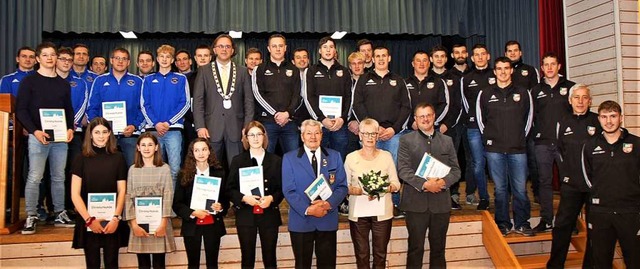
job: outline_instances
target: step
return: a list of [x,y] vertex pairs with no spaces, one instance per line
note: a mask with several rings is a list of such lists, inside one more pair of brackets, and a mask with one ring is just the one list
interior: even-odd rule
[[[509,244],[514,243],[538,242],[545,241],[551,241],[552,239],[552,233],[550,232],[546,232],[537,234],[534,236],[525,236],[512,232],[512,233],[506,236],[505,239]],[[572,239],[582,238],[586,238],[586,234],[585,232],[581,232],[581,233],[572,236]]]
[[[549,258],[549,254],[544,254],[540,255],[521,256],[517,257],[518,262],[523,269],[526,268],[532,269],[537,268],[546,268],[546,264]],[[565,267],[581,266],[584,254],[583,252],[569,252],[565,263]]]

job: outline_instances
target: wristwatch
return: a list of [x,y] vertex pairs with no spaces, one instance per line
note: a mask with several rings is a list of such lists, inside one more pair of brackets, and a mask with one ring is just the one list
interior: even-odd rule
[[120,215],[113,215],[113,218],[115,218],[120,221],[121,219],[122,221],[122,216]]

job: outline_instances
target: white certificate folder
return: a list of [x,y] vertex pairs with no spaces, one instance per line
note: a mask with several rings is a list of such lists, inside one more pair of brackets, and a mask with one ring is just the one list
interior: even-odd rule
[[[95,217],[97,221],[110,221],[115,214],[116,208],[116,193],[88,193],[87,202],[87,208],[89,215]],[[91,231],[88,227],[86,231]]]
[[218,201],[220,192],[221,183],[222,179],[218,177],[200,176],[196,176],[194,180],[191,203],[190,204],[190,208],[195,210],[197,209],[201,210],[205,210],[213,214],[214,210],[212,209],[212,205]]
[[40,108],[39,111],[42,129],[42,131],[48,134],[50,138],[47,138],[47,141],[54,142],[66,142],[67,138],[67,125],[66,120],[65,113],[64,109],[54,109]]
[[240,191],[243,195],[247,195],[251,196],[253,195],[262,197],[264,195],[263,170],[263,166],[252,166],[252,167],[239,168],[239,175]]
[[340,118],[342,114],[342,96],[338,96],[320,95],[319,98],[319,108],[325,116],[331,119],[336,118]]
[[415,175],[421,177],[425,179],[432,178],[443,178],[450,173],[451,167],[443,163],[428,153],[425,153],[416,171]]
[[117,101],[115,102],[102,102],[102,114],[105,119],[111,123],[113,129],[115,134],[119,134],[123,133],[125,128],[127,127],[126,106],[126,101]]
[[144,229],[150,234],[154,234],[161,222],[163,217],[162,216],[162,197],[136,197],[134,202],[135,202],[136,221],[140,227]]
[[305,194],[307,194],[308,198],[312,201],[316,200],[318,197],[323,200],[327,200],[332,194],[332,191],[327,180],[324,177],[321,173],[320,176],[313,181],[305,190]]

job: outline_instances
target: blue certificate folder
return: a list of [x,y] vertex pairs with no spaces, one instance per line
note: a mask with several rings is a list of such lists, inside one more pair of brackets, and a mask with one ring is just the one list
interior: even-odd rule
[[190,208],[196,210],[194,209],[206,210],[213,214],[212,204],[219,200],[219,196],[221,185],[222,179],[217,177],[201,176],[195,176],[192,194],[192,198],[190,204]]

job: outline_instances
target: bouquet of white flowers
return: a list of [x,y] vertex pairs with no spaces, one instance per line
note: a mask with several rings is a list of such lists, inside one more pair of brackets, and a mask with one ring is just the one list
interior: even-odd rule
[[358,178],[362,185],[364,191],[369,195],[370,199],[376,198],[379,200],[387,191],[387,187],[391,184],[388,180],[388,175],[381,175],[381,171],[375,172],[372,170],[369,172],[364,174]]

